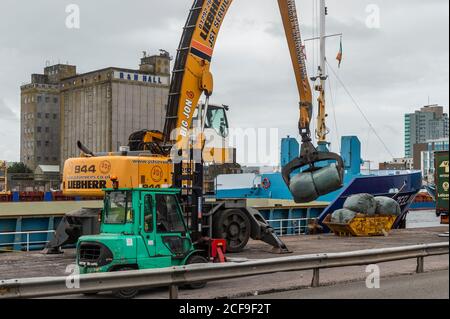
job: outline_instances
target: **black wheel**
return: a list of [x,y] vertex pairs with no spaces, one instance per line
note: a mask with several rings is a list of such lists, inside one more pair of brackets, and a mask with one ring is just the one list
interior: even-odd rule
[[227,252],[234,253],[241,252],[247,244],[250,237],[251,226],[250,221],[246,214],[240,210],[234,209],[220,211],[214,216],[213,225],[213,236],[216,238],[226,239],[227,243]]
[[[187,261],[186,260],[186,265],[195,264],[208,263],[208,261],[205,257],[198,255],[194,255],[190,257],[189,257]],[[199,283],[194,283],[187,285],[186,284],[186,288],[191,289],[201,289],[205,287],[207,283],[208,282],[197,282]]]
[[[129,288],[131,289],[125,289],[121,290],[113,291],[114,296],[121,299],[132,299],[136,297],[140,291],[137,289]],[[137,269],[129,267],[126,267],[115,270],[116,271],[128,271],[135,270]]]

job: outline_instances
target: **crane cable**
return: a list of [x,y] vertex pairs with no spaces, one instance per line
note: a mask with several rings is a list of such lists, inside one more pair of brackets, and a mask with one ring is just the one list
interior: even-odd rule
[[336,134],[337,143],[339,151],[341,148],[340,141],[341,137],[339,133],[339,130],[337,120],[336,105],[335,101],[335,97],[333,94],[333,92],[330,80],[328,80],[329,92],[330,92],[331,106],[332,110],[334,119],[334,123]]
[[346,86],[328,62],[326,61],[327,65],[341,85],[352,101],[367,123],[369,127],[374,133],[385,149],[389,155],[393,158],[395,157],[388,147],[384,141],[380,136],[368,118],[365,114],[360,106],[356,100],[347,88]]

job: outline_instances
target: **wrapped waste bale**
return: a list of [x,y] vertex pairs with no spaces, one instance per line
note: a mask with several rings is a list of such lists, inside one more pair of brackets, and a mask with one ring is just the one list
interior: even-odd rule
[[304,172],[292,177],[289,187],[294,199],[295,203],[306,203],[314,201],[319,197],[334,191],[342,187],[341,175],[336,164],[331,164],[330,166],[322,168],[313,172]]
[[401,208],[397,201],[391,198],[387,197],[375,197],[375,199],[377,206],[376,210],[376,214],[394,216],[400,216],[401,214]]
[[346,209],[339,209],[341,210],[337,210],[332,214],[331,218],[331,222],[333,223],[340,224],[347,224],[356,217],[357,213],[353,211]]
[[376,214],[377,204],[373,195],[367,194],[357,194],[351,196],[346,200],[344,204],[344,208],[349,210],[369,216],[372,216]]
[[302,173],[298,174],[292,178],[289,187],[292,194],[296,203],[304,203],[311,202],[317,199],[319,196],[315,187],[312,173]]

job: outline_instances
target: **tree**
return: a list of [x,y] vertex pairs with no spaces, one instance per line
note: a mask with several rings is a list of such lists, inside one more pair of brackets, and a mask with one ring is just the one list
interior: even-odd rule
[[32,173],[34,172],[23,163],[13,163],[8,169],[8,174],[19,174]]

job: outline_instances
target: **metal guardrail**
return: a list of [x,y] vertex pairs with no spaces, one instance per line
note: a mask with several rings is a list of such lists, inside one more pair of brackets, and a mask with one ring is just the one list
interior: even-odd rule
[[55,233],[55,230],[49,230],[45,231],[36,231],[12,232],[8,232],[0,233],[0,236],[12,236],[16,237],[18,235],[22,236],[23,235],[27,236],[25,241],[17,241],[9,243],[6,243],[0,242],[0,250],[2,248],[1,247],[5,247],[19,245],[26,245],[26,251],[28,252],[30,251],[30,247],[31,245],[40,244],[46,244],[50,241],[47,240],[43,241],[44,240],[38,241],[31,241],[30,239],[32,235],[42,234],[46,234]]
[[[319,286],[319,269],[366,265],[394,261],[417,258],[417,273],[424,272],[424,258],[429,256],[444,255],[449,253],[449,242],[444,243],[426,244],[402,247],[367,250],[339,253],[304,255],[251,261],[239,263],[211,264],[197,264],[193,265],[160,269],[117,272],[82,275],[78,277],[58,277],[4,280],[0,281],[0,298],[31,298],[70,295],[135,288],[139,289],[169,286],[169,298],[178,298],[178,287],[191,283],[216,281],[237,278],[283,272],[288,272],[306,270],[313,270],[312,287]],[[77,280],[80,288],[70,288]]]

